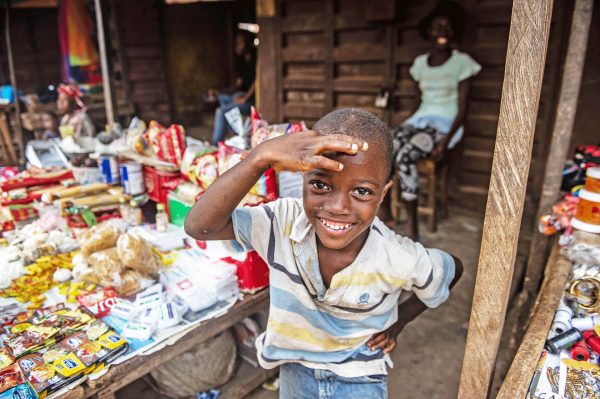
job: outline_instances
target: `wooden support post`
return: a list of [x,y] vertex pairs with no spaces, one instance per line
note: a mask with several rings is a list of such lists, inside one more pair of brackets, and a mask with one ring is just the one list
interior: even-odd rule
[[[12,50],[12,42],[10,32],[10,18],[11,0],[6,0],[5,19],[5,33],[7,56],[9,69],[10,81],[14,91],[15,121],[15,130],[17,137],[17,144],[19,148],[19,159],[17,162],[25,162],[24,148],[25,146],[21,121],[21,112],[18,94],[18,87],[16,78],[14,62]],[[11,138],[7,145],[11,147],[12,150],[8,150],[9,152],[14,154],[14,142]]]
[[[545,169],[544,179],[538,208],[536,221],[543,214],[549,211],[557,199],[561,184],[563,166],[566,159],[572,134],[585,60],[593,9],[594,0],[576,0],[571,23],[571,28],[556,116],[552,137]],[[548,245],[548,238],[538,233],[536,226],[530,248],[523,289],[527,297],[532,298],[537,291],[543,275],[543,267]]]
[[103,94],[105,103],[107,124],[110,126],[114,126],[115,120],[114,105],[110,78],[110,74],[108,68],[108,61],[107,57],[105,33],[103,19],[103,12],[100,0],[95,0],[95,9],[98,38],[98,43],[100,56],[103,87]]
[[276,36],[281,34],[277,29],[276,10],[275,0],[256,0],[256,8],[257,22],[259,26],[258,38],[259,38],[257,65],[256,94],[256,100],[257,108],[263,118],[269,121],[278,121],[279,113],[279,80],[280,72],[278,66],[278,51],[279,43]]
[[499,343],[503,328],[515,259],[528,175],[547,48],[553,0],[515,0],[513,4],[498,128],[483,230],[480,254],[468,334],[458,396],[464,399],[480,399],[488,396],[492,380]]

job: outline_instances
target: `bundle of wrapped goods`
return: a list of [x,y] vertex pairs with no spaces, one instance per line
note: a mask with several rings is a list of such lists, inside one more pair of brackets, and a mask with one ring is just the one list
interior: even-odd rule
[[73,277],[77,280],[81,280],[107,287],[114,287],[120,295],[129,296],[151,285],[154,279],[162,265],[157,255],[153,252],[151,247],[143,239],[131,234],[120,231],[117,224],[109,221],[93,227],[80,238],[81,253],[73,259]]
[[216,303],[239,295],[239,289],[235,266],[221,261],[212,261],[204,257],[194,250],[180,251],[172,266],[161,272],[160,280],[170,295],[175,297],[194,312],[210,307]]

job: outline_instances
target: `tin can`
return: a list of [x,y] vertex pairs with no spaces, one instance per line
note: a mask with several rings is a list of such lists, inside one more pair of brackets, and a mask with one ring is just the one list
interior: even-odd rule
[[145,192],[145,188],[144,177],[141,164],[133,163],[125,163],[120,165],[121,182],[123,189],[126,194],[133,195],[137,195],[141,194]]
[[118,163],[116,157],[107,155],[101,155],[99,159],[99,167],[102,173],[104,183],[109,184],[119,183],[120,179]]

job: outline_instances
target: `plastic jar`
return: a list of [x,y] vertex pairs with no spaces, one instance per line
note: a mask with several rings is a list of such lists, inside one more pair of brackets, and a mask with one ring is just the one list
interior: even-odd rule
[[600,167],[593,167],[587,169],[586,174],[585,190],[595,193],[600,194]]
[[575,218],[572,221],[572,226],[580,230],[592,233],[600,233],[600,194],[589,191],[585,189],[581,189],[579,193],[579,198],[580,198]]

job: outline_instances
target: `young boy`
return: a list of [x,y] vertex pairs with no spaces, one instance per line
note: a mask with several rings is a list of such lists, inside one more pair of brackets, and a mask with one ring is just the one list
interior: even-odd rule
[[[270,312],[267,330],[257,340],[259,363],[267,369],[280,365],[280,398],[387,398],[386,362],[395,346],[396,337],[403,327],[428,307],[436,307],[448,298],[449,288],[459,279],[462,272],[462,262],[442,251],[431,249],[397,235],[375,217],[380,203],[392,184],[389,180],[392,156],[392,139],[383,123],[373,114],[357,109],[342,109],[327,114],[316,123],[313,131],[291,134],[264,142],[256,148],[241,162],[213,183],[191,210],[185,222],[186,233],[199,240],[235,240],[247,249],[255,249],[270,266]],[[304,174],[303,199],[283,199],[255,208],[236,208],[240,201],[269,166],[277,170],[300,171]],[[400,293],[408,289],[416,294],[398,306]]]

